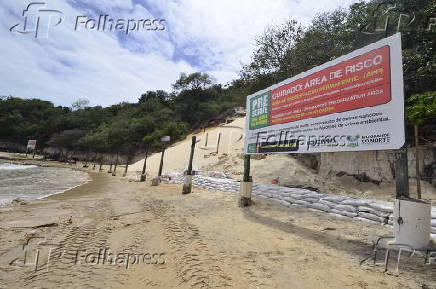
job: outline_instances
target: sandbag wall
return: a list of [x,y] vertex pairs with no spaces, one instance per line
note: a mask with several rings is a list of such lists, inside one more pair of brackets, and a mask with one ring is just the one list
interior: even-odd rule
[[[278,185],[258,183],[254,183],[252,194],[257,197],[269,199],[282,205],[289,207],[296,207],[307,208],[313,211],[319,212],[328,213],[337,217],[350,218],[357,221],[361,221],[389,226],[393,226],[393,214],[394,206],[393,202],[369,200],[337,195],[314,192],[306,189],[294,188],[290,188]],[[234,179],[210,177],[205,175],[197,175],[193,177],[193,185],[204,189],[233,192],[238,194],[240,187],[240,183]],[[168,183],[183,183],[185,177],[181,174],[172,173],[168,177]],[[436,237],[436,208],[432,206],[432,237]]]

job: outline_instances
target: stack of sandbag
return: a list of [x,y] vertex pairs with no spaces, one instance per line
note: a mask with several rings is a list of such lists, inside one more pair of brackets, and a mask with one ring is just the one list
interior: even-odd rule
[[[253,195],[261,198],[265,198],[282,205],[289,207],[297,207],[306,208],[313,211],[328,213],[337,217],[348,218],[369,223],[393,226],[393,214],[394,206],[393,202],[389,202],[361,199],[351,197],[320,193],[306,189],[285,187],[275,184],[253,183]],[[199,187],[211,190],[225,191],[235,193],[240,192],[240,182],[226,177],[218,172],[210,173],[193,176],[193,185]],[[177,173],[170,173],[165,176],[172,183],[184,183],[184,178],[183,174]],[[431,227],[432,236],[436,238],[436,208],[432,208],[432,216]]]

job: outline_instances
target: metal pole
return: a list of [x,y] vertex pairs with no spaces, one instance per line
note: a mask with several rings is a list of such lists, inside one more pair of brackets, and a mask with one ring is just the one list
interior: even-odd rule
[[191,149],[189,162],[187,174],[185,178],[185,182],[184,182],[182,194],[190,194],[192,190],[192,179],[193,159],[195,150],[196,140],[196,136],[193,136],[192,139]]
[[415,155],[416,169],[416,173],[417,191],[418,199],[421,199],[421,192],[420,173],[420,168],[419,149],[419,130],[418,125],[415,125],[414,127],[415,141]]

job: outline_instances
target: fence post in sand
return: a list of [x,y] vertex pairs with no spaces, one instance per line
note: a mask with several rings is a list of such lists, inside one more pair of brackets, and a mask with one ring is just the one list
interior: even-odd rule
[[246,154],[244,157],[244,174],[242,182],[240,187],[241,197],[239,201],[239,206],[242,207],[247,207],[252,205],[252,200],[251,198],[253,183],[252,177],[250,175],[250,155]]
[[103,158],[105,157],[101,156],[100,158],[99,165],[99,169],[100,173],[102,170],[103,162]]
[[112,176],[116,176],[116,172],[118,164],[119,159],[119,155],[117,153],[116,160],[113,173],[112,172]]
[[159,180],[162,175],[164,161],[165,147],[162,151],[160,163],[158,174],[158,175]]
[[221,139],[221,131],[218,135],[217,146],[216,154],[220,153],[219,152],[219,148]]
[[145,182],[146,180],[146,170],[148,154],[148,149],[147,147],[145,154],[144,162],[142,171],[140,179],[140,182]]
[[109,169],[107,173],[111,174],[112,173],[113,161],[114,157],[112,154],[110,161],[110,165]]
[[189,163],[188,167],[187,174],[185,177],[185,178],[183,186],[182,194],[190,194],[192,191],[192,176],[193,164],[192,166],[195,149],[196,142],[197,140],[196,136],[193,136],[192,139],[191,149]]
[[123,174],[123,177],[126,177],[127,175],[129,164],[130,158],[131,158],[129,154],[127,157],[126,163],[125,170]]

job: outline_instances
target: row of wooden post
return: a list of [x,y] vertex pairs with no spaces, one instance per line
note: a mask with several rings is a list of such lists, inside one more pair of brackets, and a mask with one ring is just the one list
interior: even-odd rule
[[[407,149],[401,149],[396,153],[395,166],[396,194],[396,198],[409,198],[410,196],[409,190],[408,167]],[[250,174],[250,155],[244,155],[244,172],[243,179],[241,183],[241,197],[238,204],[242,207],[246,207],[252,204],[251,196],[253,180]],[[196,136],[192,136],[192,141],[188,167],[182,191],[183,194],[188,194],[192,192],[193,160],[197,140]],[[419,146],[418,127],[415,125],[415,150],[416,169],[417,191],[418,199],[421,199],[420,170],[419,172]],[[148,147],[146,150],[143,168],[140,181],[143,182],[146,180],[146,166],[148,154]],[[160,164],[158,174],[158,178],[160,179],[162,175],[164,161],[165,149],[164,147],[161,154]],[[111,162],[108,173],[112,173],[112,176],[116,176],[116,172],[119,160],[119,156],[117,153],[114,169],[112,172],[113,163]],[[128,156],[123,177],[127,175],[130,158]],[[221,136],[219,132],[217,144],[217,153],[218,153]],[[208,144],[208,135],[206,133],[205,146]],[[102,162],[101,160],[99,170],[102,171]],[[93,170],[96,166],[96,163],[94,162]],[[85,166],[88,165],[86,161]]]

